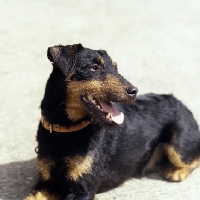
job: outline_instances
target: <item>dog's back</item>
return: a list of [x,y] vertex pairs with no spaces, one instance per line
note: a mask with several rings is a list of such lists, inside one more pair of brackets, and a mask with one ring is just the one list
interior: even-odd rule
[[[142,176],[147,173],[161,168],[164,172],[164,177],[171,181],[181,181],[185,179],[193,169],[197,167],[199,163],[198,160],[200,153],[200,136],[198,126],[191,113],[183,104],[172,95],[166,95],[149,94],[138,96],[136,101],[130,105],[119,104],[116,107],[125,114],[125,118],[124,123],[111,130],[106,131],[105,136],[104,148],[106,152],[101,155],[107,159],[104,165],[109,166],[108,174],[101,178],[105,180],[100,188],[105,191],[105,186],[117,185],[130,177],[138,176]],[[193,142],[189,145],[189,141]]]

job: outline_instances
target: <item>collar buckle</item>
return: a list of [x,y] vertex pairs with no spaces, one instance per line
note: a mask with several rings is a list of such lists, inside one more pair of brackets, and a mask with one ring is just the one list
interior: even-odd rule
[[50,133],[54,132],[53,131],[53,125],[51,124],[50,123],[49,128]]

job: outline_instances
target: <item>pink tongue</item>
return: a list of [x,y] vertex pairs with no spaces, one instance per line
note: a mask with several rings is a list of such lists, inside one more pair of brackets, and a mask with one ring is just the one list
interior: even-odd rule
[[124,115],[123,113],[118,111],[115,107],[114,108],[110,102],[108,105],[108,103],[102,100],[99,100],[100,103],[103,110],[106,112],[111,114],[111,117],[114,122],[118,124],[122,124],[124,120]]

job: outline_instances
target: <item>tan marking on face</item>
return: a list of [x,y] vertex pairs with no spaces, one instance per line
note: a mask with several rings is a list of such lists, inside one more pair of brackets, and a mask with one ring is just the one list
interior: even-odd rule
[[96,60],[99,64],[104,65],[104,61],[102,57],[101,58],[100,56],[96,58]]
[[125,87],[115,76],[109,75],[108,75],[104,81],[97,80],[87,81],[72,81],[68,83],[67,88],[66,113],[67,112],[69,118],[74,121],[80,120],[88,115],[83,106],[81,102],[81,97],[90,94],[96,98],[99,99],[107,100],[109,94],[121,100],[129,101],[128,97],[125,91]]
[[113,66],[116,67],[117,67],[117,63],[116,62],[112,62]]
[[76,181],[80,178],[85,174],[91,173],[91,170],[93,162],[93,158],[91,156],[87,156],[85,157],[77,155],[78,156],[72,157],[67,157],[65,160],[66,164],[68,168],[67,175],[67,177],[74,181]]
[[52,179],[51,178],[51,169],[53,168],[54,164],[54,162],[46,159],[39,159],[38,157],[37,161],[38,169],[39,170],[41,174],[43,179],[46,180]]
[[31,194],[24,199],[25,200],[59,200],[61,197],[54,195],[51,194],[46,191],[42,190],[44,191],[39,191],[35,194],[33,195]]
[[71,77],[74,75],[75,71],[74,69],[65,79],[66,82],[70,81]]

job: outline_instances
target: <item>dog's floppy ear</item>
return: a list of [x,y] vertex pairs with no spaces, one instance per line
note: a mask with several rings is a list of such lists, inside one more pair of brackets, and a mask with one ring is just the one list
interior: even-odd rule
[[50,61],[56,65],[62,72],[65,76],[68,75],[71,70],[73,70],[76,60],[76,56],[78,52],[82,49],[83,49],[83,46],[80,44],[75,44],[73,45],[69,45],[65,46],[59,45],[51,47],[48,48],[47,52],[47,56]]

